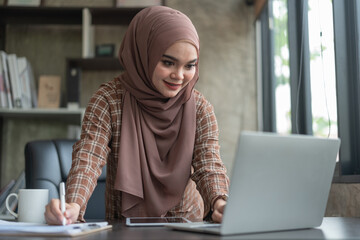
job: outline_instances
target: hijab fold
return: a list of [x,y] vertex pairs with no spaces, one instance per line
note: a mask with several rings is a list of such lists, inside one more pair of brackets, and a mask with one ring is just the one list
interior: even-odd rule
[[193,88],[198,79],[198,65],[193,79],[174,98],[166,98],[157,91],[152,82],[152,75],[157,64],[166,50],[177,41],[187,41],[195,46],[199,57],[199,39],[195,28],[188,17],[179,11],[163,6],[154,6],[142,10],[132,20],[122,42],[119,53],[120,62],[126,71],[118,77],[125,89],[125,94],[123,100],[121,129],[118,164],[114,188],[122,192],[122,213],[123,217],[138,216],[163,216],[169,210],[180,202],[191,172],[191,164],[194,148],[196,125],[196,113],[195,100],[193,94]]

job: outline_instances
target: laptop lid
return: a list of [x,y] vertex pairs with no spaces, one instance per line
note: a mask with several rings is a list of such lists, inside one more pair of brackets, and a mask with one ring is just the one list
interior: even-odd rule
[[306,135],[280,135],[272,133],[252,132],[242,132],[239,138],[236,156],[232,170],[229,198],[225,210],[220,233],[225,234],[250,233],[259,232],[298,229],[315,227],[321,225],[324,216],[340,143],[339,139],[318,138]]

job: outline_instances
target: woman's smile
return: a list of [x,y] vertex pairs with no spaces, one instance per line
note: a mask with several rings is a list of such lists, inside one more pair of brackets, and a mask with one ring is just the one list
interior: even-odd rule
[[164,83],[166,86],[167,87],[171,90],[179,90],[177,89],[181,88],[182,84],[177,84],[168,82],[165,80],[164,79]]

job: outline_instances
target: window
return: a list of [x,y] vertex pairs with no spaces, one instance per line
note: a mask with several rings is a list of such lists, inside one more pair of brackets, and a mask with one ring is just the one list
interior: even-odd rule
[[338,138],[336,95],[335,67],[333,23],[332,5],[332,0],[308,0],[309,38],[310,62],[310,75],[312,118],[312,125],[314,136]]
[[274,65],[275,87],[275,98],[276,120],[276,128],[277,132],[282,133],[291,133],[291,117],[290,94],[290,78],[289,57],[288,34],[287,27],[288,23],[287,12],[287,0],[274,0],[272,3],[272,8],[274,40]]
[[257,22],[257,32],[261,37],[261,44],[257,45],[258,55],[261,59],[258,70],[261,77],[262,105],[262,130],[272,132],[306,134],[324,137],[340,137],[341,143],[339,158],[340,176],[333,178],[337,181],[346,182],[360,182],[360,50],[360,37],[360,1],[354,0],[269,0]]

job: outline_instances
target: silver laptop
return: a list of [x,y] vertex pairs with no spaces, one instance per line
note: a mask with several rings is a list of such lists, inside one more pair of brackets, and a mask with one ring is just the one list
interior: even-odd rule
[[232,170],[229,198],[224,212],[222,224],[215,225],[200,223],[183,223],[166,226],[173,229],[191,231],[204,232],[224,235],[254,233],[311,228],[320,226],[324,216],[340,143],[340,139],[331,139],[302,135],[279,135],[271,133],[249,132],[243,132],[239,138],[237,152]]

